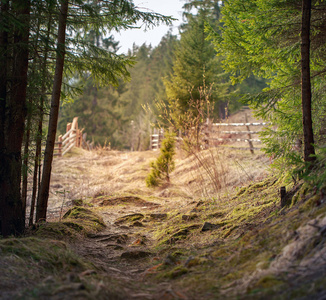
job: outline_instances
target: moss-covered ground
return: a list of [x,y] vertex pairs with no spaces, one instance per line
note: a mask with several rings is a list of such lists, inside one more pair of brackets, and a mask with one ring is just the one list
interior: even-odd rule
[[[154,189],[146,189],[144,180],[153,154],[147,152],[130,154],[111,152],[94,155],[78,153],[78,157],[71,156],[57,162],[54,169],[54,188],[64,173],[75,185],[76,190],[82,191],[88,175],[90,188],[97,184],[92,193],[75,193],[76,198],[65,205],[62,213],[54,210],[49,221],[30,228],[24,237],[0,239],[0,299],[323,299],[326,294],[326,198],[314,187],[302,182],[295,182],[290,178],[272,176],[264,170],[258,174],[246,169],[247,179],[228,180],[225,189],[218,194],[207,193],[213,185],[203,184],[206,179],[192,157],[179,157],[171,184]],[[252,167],[267,162],[262,155],[238,154],[227,154],[228,159],[235,158]],[[281,207],[280,187],[286,187],[286,206]],[[60,189],[68,189],[62,180]],[[200,193],[200,185],[205,189],[205,193]],[[79,170],[77,161],[84,163]],[[228,173],[235,172],[230,166]],[[84,180],[74,181],[79,176]],[[69,162],[73,166],[68,170]]]

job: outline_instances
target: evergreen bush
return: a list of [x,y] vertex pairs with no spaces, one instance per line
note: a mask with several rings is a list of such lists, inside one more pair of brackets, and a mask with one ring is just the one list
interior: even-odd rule
[[156,161],[151,162],[151,170],[150,174],[146,177],[146,186],[151,187],[158,186],[165,181],[165,182],[170,183],[170,173],[175,169],[175,164],[173,158],[175,154],[175,135],[170,133],[166,133],[164,138],[162,142],[162,145],[160,149],[160,154]]

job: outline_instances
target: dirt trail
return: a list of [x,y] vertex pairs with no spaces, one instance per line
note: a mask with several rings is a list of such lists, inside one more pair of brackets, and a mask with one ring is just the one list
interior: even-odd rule
[[[103,210],[102,215],[108,227],[103,231],[84,239],[83,242],[76,245],[75,251],[80,255],[91,261],[98,267],[102,269],[104,273],[126,283],[123,291],[132,299],[164,299],[164,295],[170,293],[174,293],[170,283],[149,284],[146,281],[146,274],[158,258],[156,254],[151,247],[153,238],[149,229],[153,229],[153,223],[151,223],[151,228],[144,222],[140,222],[145,215],[160,216],[157,212],[155,214],[151,213],[161,205],[138,206],[133,204],[131,200],[122,211],[118,203],[112,206],[110,212]],[[136,221],[130,222],[124,222],[123,218],[118,219],[126,216],[136,219]],[[191,299],[187,297],[184,299]]]
[[97,234],[92,235],[79,242],[74,248],[75,252],[92,262],[106,274],[113,277],[121,282],[125,282],[124,292],[129,296],[129,299],[192,299],[176,287],[170,282],[151,283],[147,281],[147,275],[151,273],[151,269],[160,261],[164,260],[164,254],[157,253],[152,247],[154,243],[155,239],[152,234],[156,226],[165,221],[167,217],[166,211],[170,211],[169,201],[159,200],[147,201],[135,196],[127,196],[115,197],[99,196],[90,202],[100,209],[96,212],[102,216],[104,221],[107,226],[106,229]]
[[[198,169],[198,163],[194,158],[183,156],[177,157],[177,166],[172,179],[172,184],[155,189],[150,189],[145,186],[145,178],[149,171],[149,162],[159,154],[153,151],[128,153],[113,151],[105,151],[89,152],[78,149],[74,149],[73,153],[67,156],[55,159],[52,174],[49,208],[50,220],[57,220],[77,199],[81,199],[94,207],[97,213],[101,215],[107,226],[105,230],[84,240],[73,246],[76,252],[103,270],[103,274],[107,274],[126,284],[124,292],[132,299],[192,299],[190,295],[176,287],[168,280],[162,280],[158,283],[148,282],[147,278],[158,263],[166,260],[166,253],[161,253],[153,247],[156,241],[154,233],[157,228],[162,222],[166,222],[167,216],[171,211],[177,210],[180,215],[185,214],[195,208],[198,201],[198,196],[202,196],[202,190],[209,191],[210,186],[205,187],[203,174],[194,174]],[[246,175],[234,176],[228,166],[225,179],[232,186],[263,177],[268,163],[267,159],[260,154],[252,155],[248,152],[240,154],[227,153],[229,159],[240,159]]]

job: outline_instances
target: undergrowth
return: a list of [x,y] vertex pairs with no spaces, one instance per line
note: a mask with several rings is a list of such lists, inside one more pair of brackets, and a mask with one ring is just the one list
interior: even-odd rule
[[[75,206],[66,212],[61,222],[44,223],[31,230],[27,237],[0,239],[0,283],[1,299],[126,299],[126,295],[121,289],[122,283],[106,274],[100,274],[100,270],[91,263],[78,256],[70,247],[70,243],[78,243],[86,235],[95,233],[103,229],[105,225],[102,218],[89,209],[79,206]],[[102,288],[98,289],[100,284]]]
[[81,206],[74,206],[65,213],[61,221],[57,222],[41,223],[35,227],[32,233],[33,235],[44,238],[50,238],[62,240],[71,240],[83,237],[84,236],[95,233],[102,230],[106,226],[104,223],[102,218],[89,209]]
[[[297,229],[311,219],[326,215],[326,208],[325,203],[321,205],[319,193],[314,195],[314,187],[301,183],[296,183],[284,177],[280,178],[270,177],[265,180],[239,189],[236,195],[214,204],[204,202],[190,211],[189,215],[197,214],[196,219],[188,218],[186,223],[178,213],[170,214],[168,220],[156,228],[156,250],[168,256],[180,251],[177,264],[166,267],[162,269],[158,268],[155,279],[168,278],[191,293],[196,291],[203,299],[219,299],[223,294],[227,299],[241,295],[241,299],[260,299],[268,295],[274,299],[278,299],[277,295],[284,294],[283,300],[297,292],[301,295],[308,295],[302,291],[300,286],[294,286],[290,288],[288,293],[284,293],[284,288],[287,284],[287,274],[270,270],[272,264],[280,255],[287,244],[295,241]],[[281,186],[285,186],[291,199],[287,207],[281,207],[279,190]],[[202,231],[202,225],[205,221],[218,226],[212,231]],[[314,289],[313,284],[308,285],[314,294],[319,289]],[[315,241],[308,247],[316,247]],[[198,262],[189,266],[191,260]]]

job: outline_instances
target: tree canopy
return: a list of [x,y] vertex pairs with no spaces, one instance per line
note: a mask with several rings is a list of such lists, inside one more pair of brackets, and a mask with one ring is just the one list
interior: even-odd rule
[[[301,98],[302,24],[302,3],[295,1],[282,1],[278,0],[268,1],[257,0],[248,2],[234,0],[223,2],[222,15],[220,33],[210,31],[217,51],[223,58],[224,69],[230,73],[233,82],[240,82],[252,74],[268,79],[270,86],[258,95],[247,97],[247,101],[264,117],[270,120],[272,124],[278,126],[277,130],[271,126],[265,133],[267,147],[267,151],[281,157],[287,157],[287,162],[291,164],[297,162],[299,158],[292,150],[294,141],[298,139],[303,139],[304,126],[301,120],[305,117],[306,111],[301,109]],[[310,26],[309,27],[311,44],[310,62],[313,94],[312,99],[312,110],[314,129],[318,141],[320,137],[321,125],[324,121],[324,100],[320,93],[323,88],[320,83],[324,81],[325,39],[325,3],[318,1],[312,1]],[[306,158],[311,156],[311,151]]]

